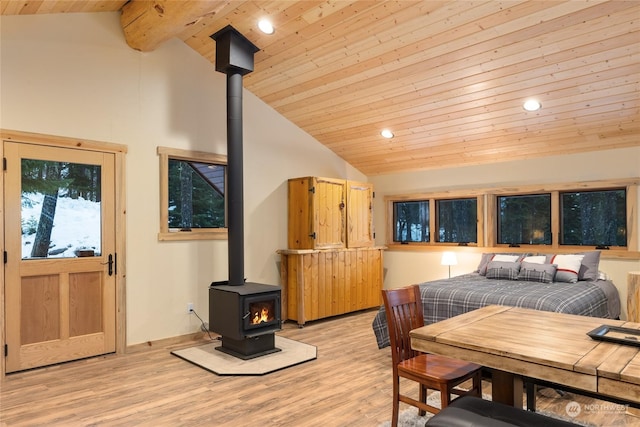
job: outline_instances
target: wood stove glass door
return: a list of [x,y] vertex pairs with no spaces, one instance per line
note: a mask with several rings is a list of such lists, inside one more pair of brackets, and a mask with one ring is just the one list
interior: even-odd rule
[[5,247],[7,252],[5,269],[6,357],[6,372],[12,372],[115,351],[115,288],[117,269],[115,249],[115,154],[10,142],[4,142],[4,151],[7,161],[5,177]]

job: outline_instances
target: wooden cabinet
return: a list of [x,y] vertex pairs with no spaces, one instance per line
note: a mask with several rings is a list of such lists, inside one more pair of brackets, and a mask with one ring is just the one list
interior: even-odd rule
[[339,179],[314,177],[302,177],[288,180],[288,249],[279,251],[281,255],[282,320],[295,319],[300,326],[309,321],[379,306],[381,302],[382,276],[382,248],[374,247],[373,220],[373,188],[371,184]]
[[304,177],[288,180],[288,249],[331,249],[365,247],[369,247],[374,245],[372,210],[373,204],[373,188],[371,184],[338,179],[314,177]]
[[280,250],[281,260],[282,306],[282,320],[295,320],[300,327],[306,322],[355,311],[380,306],[383,280],[383,248],[375,247],[334,250]]

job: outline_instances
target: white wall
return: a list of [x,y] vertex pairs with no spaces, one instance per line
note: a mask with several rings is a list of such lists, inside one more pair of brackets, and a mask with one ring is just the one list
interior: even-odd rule
[[[407,194],[454,189],[498,187],[538,184],[544,184],[630,178],[640,177],[640,147],[610,150],[492,164],[370,177],[376,191],[375,210],[376,244],[385,245],[386,227],[384,197],[390,195]],[[440,265],[441,252],[423,252],[385,251],[385,288],[392,288],[447,277],[449,268]],[[627,275],[628,271],[640,271],[640,260],[601,259],[600,270],[608,274],[620,291],[623,311],[626,317]],[[457,248],[458,265],[451,268],[452,275],[467,273],[473,271],[479,263],[480,254],[476,252],[467,252]],[[640,222],[635,228],[640,230]]]
[[[159,230],[159,161],[156,151],[157,145],[226,154],[226,77],[180,40],[170,40],[153,52],[141,53],[126,46],[117,13],[16,16],[1,16],[0,21],[0,128],[96,140],[127,145],[127,344],[133,344],[186,334],[199,330],[199,321],[186,313],[186,304],[192,301],[201,317],[208,320],[208,286],[211,281],[227,279],[227,241],[159,242],[156,237]],[[251,281],[279,285],[277,249],[287,248],[287,200],[286,179],[310,175],[366,180],[363,175],[251,94],[244,91],[244,142],[245,276]]]

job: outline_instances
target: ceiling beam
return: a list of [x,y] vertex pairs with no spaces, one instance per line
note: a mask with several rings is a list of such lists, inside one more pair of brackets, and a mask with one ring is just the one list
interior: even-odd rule
[[199,0],[195,1],[147,0],[131,0],[122,8],[121,23],[127,44],[133,49],[145,52],[153,51],[161,44],[183,31],[188,27],[196,24],[202,17],[216,13],[227,5],[230,0]]

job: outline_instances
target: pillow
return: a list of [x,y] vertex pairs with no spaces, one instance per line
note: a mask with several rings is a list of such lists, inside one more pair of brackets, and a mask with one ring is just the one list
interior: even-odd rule
[[534,263],[523,261],[518,276],[518,280],[546,283],[552,283],[556,274],[557,266],[556,264],[552,264]]
[[528,256],[526,257],[521,261],[529,263],[541,264],[545,264],[546,262],[546,258],[545,254],[540,256]]
[[495,261],[492,260],[487,266],[486,277],[490,279],[498,279],[517,280],[520,268],[520,263],[516,261],[513,262]]
[[486,275],[486,271],[488,263],[490,262],[492,258],[495,254],[493,253],[483,253],[481,257],[481,259],[477,269],[477,272],[481,275]]
[[510,262],[517,261],[524,255],[518,254],[503,254],[487,253],[483,253],[481,259],[480,263],[478,266],[477,272],[481,275],[486,275],[487,269],[489,262],[494,261],[499,261]]
[[578,275],[578,280],[594,281],[599,279],[599,263],[601,251],[588,251],[590,252],[579,253],[578,255],[582,254],[584,257],[581,262],[581,266]]
[[554,255],[550,262],[557,265],[557,269],[555,279],[558,282],[563,282],[574,283],[578,281],[578,273],[580,270],[582,260],[585,255],[570,254],[572,255]]
[[[590,251],[588,252],[577,253],[573,255],[582,255],[584,256],[581,262],[581,266],[578,272],[578,280],[591,281],[595,281],[599,279],[599,263],[600,259],[601,251]],[[546,255],[546,262],[551,264],[553,257],[556,255]]]

